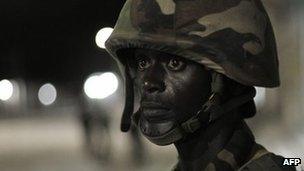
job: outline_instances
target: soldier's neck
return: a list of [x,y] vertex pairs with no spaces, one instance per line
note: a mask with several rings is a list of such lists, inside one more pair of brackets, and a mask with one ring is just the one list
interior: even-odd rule
[[[241,144],[237,144],[236,147],[233,147],[237,154],[232,155],[240,155],[246,157],[249,153],[254,140],[249,134],[251,134],[250,129],[248,132],[246,125],[243,120],[232,121],[228,118],[224,118],[209,126],[207,129],[201,129],[194,133],[190,135],[184,140],[176,142],[175,146],[178,152],[179,158],[179,164],[182,165],[183,170],[199,170],[202,168],[206,168],[210,164],[214,165],[215,158],[221,157],[221,153],[231,153],[225,149],[228,143],[231,143],[231,139],[237,139],[240,133]],[[242,163],[228,163],[234,166],[229,166],[229,168],[233,168]],[[244,149],[239,147],[245,145],[241,143],[248,143],[248,148]],[[225,155],[222,159],[225,160]],[[195,166],[199,164],[201,166]],[[225,170],[229,170],[226,167]],[[229,158],[226,160],[230,160]]]
[[211,144],[210,144],[215,138],[220,140],[217,145],[223,146],[225,145],[225,141],[230,137],[234,129],[234,125],[226,124],[224,120],[222,120],[217,122],[214,125],[210,126],[205,130],[202,128],[197,131],[194,133],[187,136],[186,139],[179,141],[175,143],[175,146],[178,152],[180,160],[187,161],[192,161],[196,160],[202,156],[208,149]]

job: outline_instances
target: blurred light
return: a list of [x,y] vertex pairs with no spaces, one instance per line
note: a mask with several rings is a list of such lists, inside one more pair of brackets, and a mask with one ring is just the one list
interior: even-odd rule
[[105,43],[106,41],[110,36],[113,31],[113,28],[108,27],[104,27],[106,28],[101,28],[103,29],[99,30],[95,38],[95,41],[98,47],[105,49]]
[[9,80],[3,79],[5,80],[1,80],[0,83],[0,100],[4,101],[8,100],[12,97],[13,93],[14,90],[13,85]]
[[57,97],[57,93],[56,89],[52,84],[48,83],[40,87],[39,91],[38,92],[38,97],[40,102],[44,105],[50,105],[54,103]]
[[266,89],[261,87],[255,87],[256,89],[256,93],[257,91],[256,95],[254,99],[256,104],[259,105],[263,105],[265,103],[266,93]]
[[84,87],[84,91],[86,95],[90,98],[95,99],[103,99],[111,95],[117,90],[118,86],[118,80],[115,74],[114,74],[110,72],[106,72],[108,73],[98,74],[94,74],[88,78],[85,82]]

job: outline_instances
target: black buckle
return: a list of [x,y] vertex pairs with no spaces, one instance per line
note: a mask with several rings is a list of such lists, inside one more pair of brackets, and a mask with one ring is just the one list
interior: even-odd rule
[[181,124],[183,125],[181,125],[182,127],[185,131],[185,132],[192,133],[196,131],[200,126],[200,122],[196,117],[192,117],[192,118]]

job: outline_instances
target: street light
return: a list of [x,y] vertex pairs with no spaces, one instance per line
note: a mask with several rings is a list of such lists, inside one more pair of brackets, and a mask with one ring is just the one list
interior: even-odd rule
[[55,101],[57,97],[57,93],[56,89],[52,84],[48,83],[40,87],[39,91],[38,92],[38,98],[39,100],[42,104],[47,106],[53,104]]
[[113,94],[117,90],[118,86],[118,80],[115,74],[110,72],[105,72],[107,73],[96,73],[91,75],[85,82],[84,87],[84,91],[87,96],[92,99],[103,99]]
[[104,27],[106,28],[103,28],[97,32],[95,39],[95,41],[98,47],[103,48],[101,49],[105,49],[105,43],[108,38],[109,38],[113,31],[113,28],[109,27]]
[[14,91],[13,85],[11,81],[4,79],[5,80],[1,80],[0,83],[0,100],[5,101],[9,100],[12,96]]

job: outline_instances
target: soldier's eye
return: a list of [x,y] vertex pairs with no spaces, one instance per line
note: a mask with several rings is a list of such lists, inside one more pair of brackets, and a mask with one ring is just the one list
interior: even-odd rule
[[137,59],[137,67],[139,71],[142,71],[150,67],[151,63],[149,59],[145,57],[141,57]]
[[182,61],[177,59],[170,59],[170,60],[167,65],[168,69],[174,71],[178,71],[184,69],[185,65],[186,64]]

